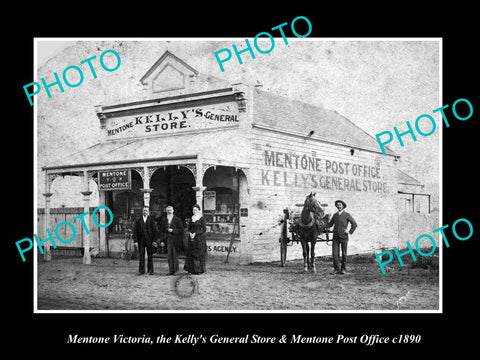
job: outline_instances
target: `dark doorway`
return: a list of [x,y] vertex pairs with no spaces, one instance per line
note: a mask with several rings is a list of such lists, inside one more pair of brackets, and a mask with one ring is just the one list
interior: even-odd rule
[[190,170],[182,166],[166,166],[156,170],[150,180],[150,186],[153,190],[150,199],[150,208],[152,216],[156,217],[164,215],[166,205],[173,205],[175,215],[181,218],[184,224],[186,219],[192,216],[192,208],[196,201],[196,195],[193,189],[195,185],[195,179]]

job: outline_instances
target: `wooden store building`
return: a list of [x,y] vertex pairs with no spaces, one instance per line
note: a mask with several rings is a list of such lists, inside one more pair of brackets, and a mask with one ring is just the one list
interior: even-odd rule
[[[88,235],[88,246],[97,248],[100,256],[118,256],[124,247],[125,226],[141,213],[143,204],[148,204],[153,217],[160,216],[167,204],[173,205],[176,213],[183,220],[191,216],[192,205],[198,202],[207,221],[207,243],[210,256],[224,259],[233,240],[229,261],[242,263],[279,260],[280,220],[284,209],[303,202],[310,192],[314,192],[329,214],[335,212],[334,201],[341,198],[359,225],[349,244],[349,254],[398,245],[406,241],[398,237],[398,157],[390,151],[383,156],[375,139],[343,116],[333,111],[263,91],[261,87],[227,83],[199,72],[167,50],[139,81],[151,93],[148,100],[99,105],[95,109],[104,138],[101,142],[55,165],[42,167],[46,174],[44,224],[54,224],[54,211],[49,206],[52,182],[59,176],[76,175],[83,177],[85,185],[83,193],[86,208],[90,208],[92,179],[97,184],[100,204],[112,210],[114,217],[112,224]],[[86,235],[78,223],[80,237],[66,246],[77,247],[86,246]],[[301,258],[301,245],[289,249],[288,259]],[[317,255],[331,254],[330,247],[323,244],[316,247]],[[98,212],[99,222],[106,223],[104,210]]]

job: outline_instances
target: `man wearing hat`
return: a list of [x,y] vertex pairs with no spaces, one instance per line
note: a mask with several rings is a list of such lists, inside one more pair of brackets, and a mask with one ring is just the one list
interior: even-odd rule
[[[339,211],[333,215],[326,227],[329,228],[333,225],[334,227],[333,232],[332,251],[334,270],[331,274],[345,274],[346,266],[347,249],[348,241],[348,235],[353,233],[357,226],[357,224],[351,215],[344,210],[347,206],[346,203],[341,200],[335,201],[335,206]],[[339,266],[340,248],[341,246],[342,256],[341,267]],[[349,232],[347,229],[349,222],[351,226]]]

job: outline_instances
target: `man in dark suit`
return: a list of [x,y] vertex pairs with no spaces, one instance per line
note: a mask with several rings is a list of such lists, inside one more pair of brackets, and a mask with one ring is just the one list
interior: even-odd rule
[[158,226],[160,234],[160,240],[165,243],[166,243],[168,260],[169,271],[168,275],[174,275],[179,269],[179,265],[177,252],[182,250],[184,229],[183,224],[180,218],[174,215],[174,210],[172,206],[166,206],[166,215],[159,218],[158,221]]
[[[349,234],[352,235],[357,227],[357,224],[351,215],[343,210],[347,207],[346,203],[341,200],[336,200],[335,205],[339,211],[333,215],[326,227],[329,228],[334,224],[333,234],[332,251],[334,271],[330,274],[345,274],[346,268],[347,247],[348,243]],[[339,265],[340,248],[341,246],[342,255],[341,268]],[[351,225],[350,230],[346,230],[349,222]]]
[[153,266],[153,242],[156,237],[157,232],[155,222],[153,218],[149,214],[149,208],[146,204],[143,208],[143,213],[136,222],[134,228],[133,235],[135,243],[138,243],[139,257],[139,273],[144,275],[145,271],[145,249],[147,252],[147,270],[150,275],[153,275],[154,271]]

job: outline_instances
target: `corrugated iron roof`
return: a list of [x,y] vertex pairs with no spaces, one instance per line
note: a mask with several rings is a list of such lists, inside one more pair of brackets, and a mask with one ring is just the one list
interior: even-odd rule
[[[376,152],[381,153],[377,140],[345,117],[334,111],[260,90],[254,88],[253,111],[253,123],[266,125],[272,128],[289,131],[305,131],[306,135],[311,132],[320,139],[349,146],[356,146]],[[161,139],[153,138],[130,139],[102,142],[91,147],[72,154],[56,165],[63,166],[97,163],[111,163],[117,161],[131,161],[161,156],[166,157],[176,155],[187,155],[184,141],[176,137],[165,137]],[[195,134],[188,134],[189,138],[194,141]],[[394,155],[392,151],[387,148],[387,154]]]
[[[254,97],[253,122],[265,125],[282,130],[305,131],[305,135],[312,133],[320,138],[339,144],[351,145],[381,153],[377,140],[348,119],[335,111],[330,110],[317,106],[263,91],[259,89],[253,91]],[[392,155],[396,154],[386,147],[387,154]]]

